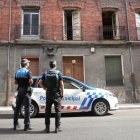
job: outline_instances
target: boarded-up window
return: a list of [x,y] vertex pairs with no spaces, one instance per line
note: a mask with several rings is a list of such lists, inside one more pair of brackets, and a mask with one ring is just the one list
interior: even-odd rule
[[105,56],[105,60],[106,76],[106,85],[109,86],[118,86],[123,85],[122,69],[121,58],[121,56]]

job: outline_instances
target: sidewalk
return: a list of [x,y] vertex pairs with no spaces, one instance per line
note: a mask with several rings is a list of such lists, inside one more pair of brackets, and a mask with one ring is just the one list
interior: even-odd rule
[[131,103],[129,104],[120,104],[118,105],[120,110],[125,109],[123,110],[128,109],[140,109],[140,103]]
[[[118,104],[119,110],[132,109],[140,109],[140,103],[136,103],[132,104],[119,104],[119,106]],[[12,107],[10,106],[0,106],[0,112],[5,111],[12,111]]]
[[0,106],[0,112],[3,111],[12,111],[12,106]]

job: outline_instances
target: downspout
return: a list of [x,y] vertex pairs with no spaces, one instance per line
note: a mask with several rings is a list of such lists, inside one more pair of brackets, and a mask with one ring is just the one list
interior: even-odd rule
[[[132,48],[130,43],[128,43],[129,58],[130,64],[130,72],[131,72],[130,76],[133,92],[133,101],[134,103],[136,99],[135,86],[135,79],[134,68],[133,61]],[[128,10],[128,4],[127,0],[125,0],[125,8],[126,16],[127,26],[128,38],[128,42],[132,41],[131,40],[130,33],[130,26],[128,17],[128,13],[127,8]]]
[[8,43],[7,48],[8,46],[7,51],[7,77],[6,92],[6,98],[5,105],[8,106],[9,105],[9,101],[10,87],[11,89],[10,83],[11,79],[10,72],[10,54],[11,40],[11,33],[12,19],[12,0],[10,0],[9,11],[9,20],[8,35]]

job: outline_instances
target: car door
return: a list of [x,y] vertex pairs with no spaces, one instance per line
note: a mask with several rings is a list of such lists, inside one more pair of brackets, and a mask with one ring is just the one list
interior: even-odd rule
[[80,109],[80,107],[82,103],[83,99],[84,100],[86,94],[86,90],[85,92],[84,89],[77,83],[71,80],[65,79],[64,80],[64,88],[65,86],[64,91],[64,95],[62,103],[62,110],[67,110],[71,111]]
[[46,91],[39,86],[38,82],[40,78],[34,78],[34,80],[33,78],[34,82],[32,86],[33,87],[32,100],[33,100],[39,105],[37,106],[44,105],[45,105],[46,101]]

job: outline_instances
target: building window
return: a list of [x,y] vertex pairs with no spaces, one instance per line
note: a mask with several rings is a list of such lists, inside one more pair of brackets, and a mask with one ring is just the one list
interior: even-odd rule
[[136,13],[135,14],[136,23],[137,33],[137,39],[140,40],[140,12]]
[[105,61],[106,77],[106,85],[109,86],[119,86],[123,85],[123,80],[122,71],[121,56],[105,56]]
[[106,40],[111,39],[116,39],[114,40],[119,39],[120,39],[120,33],[121,27],[120,29],[119,23],[118,12],[116,11],[110,10],[106,10],[104,11],[103,9],[102,14],[102,23],[103,25],[100,30],[102,30],[102,39],[108,39]]
[[22,35],[25,36],[39,36],[40,32],[39,23],[39,9],[35,9],[31,8],[32,9],[23,9],[22,25]]
[[66,40],[81,40],[81,31],[80,18],[80,14],[79,10],[64,10],[64,17],[63,32],[63,39]]

